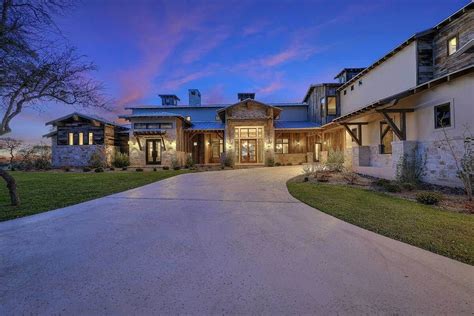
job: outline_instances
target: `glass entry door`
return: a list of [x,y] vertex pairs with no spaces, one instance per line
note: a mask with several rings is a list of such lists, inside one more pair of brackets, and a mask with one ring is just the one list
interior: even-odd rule
[[147,140],[146,141],[146,164],[161,164],[161,139],[149,139]]
[[248,139],[246,140],[242,140],[240,141],[241,147],[240,145],[241,161],[243,163],[256,163],[257,161],[256,152],[257,144],[257,140],[253,139]]

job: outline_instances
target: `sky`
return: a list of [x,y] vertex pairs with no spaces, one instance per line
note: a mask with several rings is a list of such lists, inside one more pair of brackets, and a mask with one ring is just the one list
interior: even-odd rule
[[117,121],[117,115],[125,113],[124,106],[161,104],[158,94],[177,94],[181,99],[181,104],[187,104],[189,87],[201,90],[203,103],[231,103],[237,101],[237,92],[255,92],[258,100],[265,102],[301,102],[310,84],[334,81],[334,77],[343,67],[364,67],[371,64],[415,33],[433,26],[467,4],[470,0],[362,0],[354,1],[304,0],[227,1],[133,0],[83,0],[79,6],[55,19],[66,39],[99,68],[91,76],[104,83],[106,94],[114,100],[110,111],[48,103],[34,109],[27,109],[11,123],[13,131],[9,136],[20,138],[29,143],[48,141],[40,137],[51,129],[45,126],[45,122],[74,111],[97,115]]

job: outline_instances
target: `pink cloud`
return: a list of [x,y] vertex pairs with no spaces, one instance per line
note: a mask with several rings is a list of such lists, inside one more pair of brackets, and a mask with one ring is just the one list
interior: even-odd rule
[[183,55],[183,62],[187,64],[192,63],[196,61],[213,50],[217,47],[230,36],[230,32],[224,28],[221,27],[216,30],[214,34],[210,34],[207,32],[200,32],[202,35],[193,40],[190,46],[187,51]]
[[175,79],[167,80],[162,86],[162,88],[169,90],[174,90],[189,82],[208,76],[212,74],[214,72],[210,69],[205,69],[207,70],[203,70],[191,73]]

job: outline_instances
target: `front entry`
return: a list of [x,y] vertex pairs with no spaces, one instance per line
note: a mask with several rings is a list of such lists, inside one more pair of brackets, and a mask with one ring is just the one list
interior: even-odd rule
[[147,140],[146,141],[146,164],[161,164],[161,139],[149,139]]
[[241,140],[240,143],[241,163],[256,163],[257,161],[256,152],[257,144],[257,140],[253,139],[249,139],[245,140]]

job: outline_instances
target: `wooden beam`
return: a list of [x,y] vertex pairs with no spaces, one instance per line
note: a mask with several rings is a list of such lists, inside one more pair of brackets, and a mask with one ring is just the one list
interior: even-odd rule
[[136,140],[138,144],[140,151],[142,151],[142,148],[139,137],[136,135],[135,136]]
[[[356,141],[359,146],[362,146],[362,141],[363,140],[359,139],[358,135],[355,135],[348,125],[349,124],[342,124],[347,131],[355,141]],[[361,125],[358,126],[359,134],[361,134]]]
[[[398,128],[398,127],[392,119],[386,112],[382,111],[378,111],[385,119],[387,123],[399,139],[399,140],[403,141],[406,140],[406,126],[405,122],[402,124],[401,124],[404,129],[402,130]],[[403,119],[406,117],[402,116],[402,120]]]

